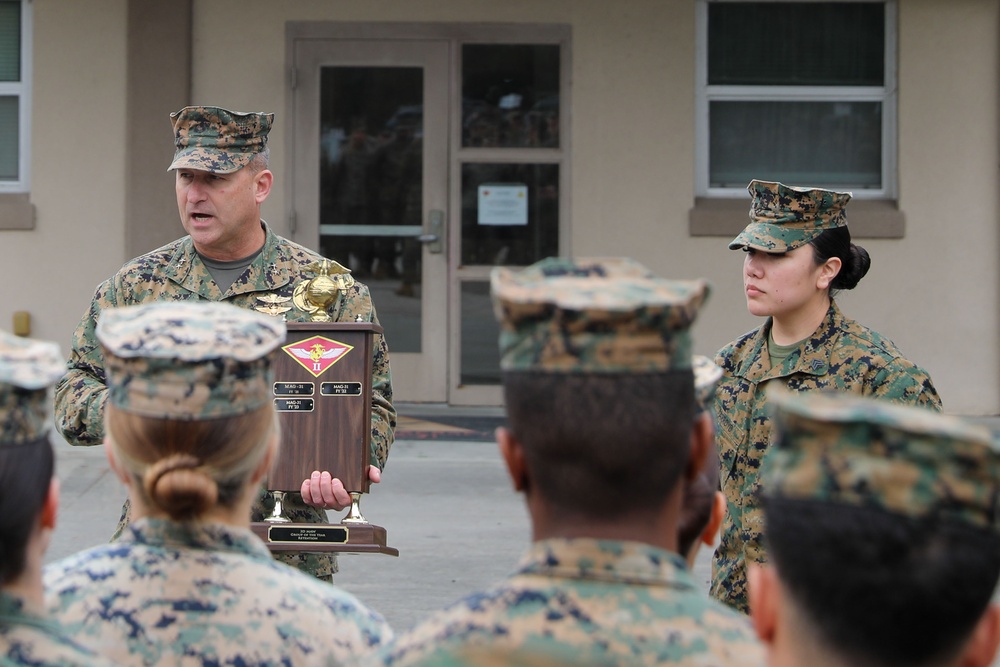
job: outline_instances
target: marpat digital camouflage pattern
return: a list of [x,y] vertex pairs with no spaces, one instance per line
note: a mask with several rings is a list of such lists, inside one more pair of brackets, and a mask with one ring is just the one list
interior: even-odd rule
[[79,642],[113,659],[117,665],[256,665],[265,666],[342,664],[361,656],[391,638],[391,631],[383,618],[348,593],[275,561],[261,541],[248,530],[212,523],[178,523],[146,517],[132,524],[118,542],[89,549],[48,566],[44,572],[50,611]]
[[21,444],[33,442],[45,436],[51,420],[47,402],[47,389],[63,375],[65,367],[58,345],[52,342],[33,340],[15,336],[5,331],[0,331],[0,446]]
[[832,302],[826,317],[814,334],[784,360],[781,366],[772,369],[766,343],[772,320],[720,350],[715,360],[725,373],[715,392],[715,410],[720,461],[720,482],[727,499],[727,512],[722,524],[721,540],[713,559],[712,596],[742,611],[747,612],[746,581],[746,564],[767,561],[762,542],[763,516],[759,500],[760,468],[771,443],[770,423],[766,390],[769,385],[780,384],[798,392],[832,390],[870,396],[900,403],[918,405],[941,411],[941,400],[927,372],[904,357],[890,340],[842,315],[836,304]]
[[[96,324],[103,310],[156,301],[223,301],[252,311],[266,305],[262,298],[276,297],[290,301],[295,287],[300,281],[311,278],[302,268],[322,259],[318,254],[275,234],[265,224],[266,240],[261,253],[225,293],[221,292],[197,254],[189,235],[127,263],[113,276],[98,287],[89,309],[82,319],[74,335],[67,373],[57,385],[55,393],[55,414],[57,428],[69,443],[75,445],[99,445],[104,439],[103,410],[107,395],[104,362],[95,333]],[[397,415],[393,406],[388,351],[383,335],[375,334],[373,352],[371,457],[374,465],[383,468],[392,442]],[[329,313],[336,322],[379,322],[367,286],[355,280],[354,285],[340,293]],[[329,577],[335,570],[335,560],[326,554],[282,555],[287,562],[303,564],[319,577]],[[298,493],[286,495],[284,507],[296,516],[288,515],[293,521],[327,522],[326,512],[306,505]],[[258,521],[269,515],[274,495],[266,494],[254,505],[253,520]],[[306,321],[306,315],[293,309],[284,314],[289,321]],[[124,522],[119,524],[118,534],[127,520],[127,508],[123,508]]]
[[272,126],[274,114],[254,112],[248,113],[233,112],[219,107],[190,106],[170,114],[175,140],[175,157],[168,170],[183,169],[192,169],[221,174],[233,173],[244,167],[258,154],[266,148],[268,134]]
[[876,509],[915,518],[937,517],[991,530],[1000,530],[1000,447],[993,432],[984,425],[914,407],[848,395],[825,392],[802,394],[775,388],[769,395],[774,445],[763,464],[762,496],[803,499]]
[[28,607],[24,599],[7,592],[0,592],[0,665],[7,667],[21,666],[26,667],[109,667],[114,664],[77,642],[56,622]]
[[851,193],[812,188],[793,187],[779,183],[754,180],[747,187],[752,199],[750,214],[751,223],[729,244],[729,249],[751,248],[770,253],[783,253],[809,243],[826,229],[847,226],[845,207],[851,198]]
[[694,375],[696,407],[700,413],[712,407],[715,392],[719,381],[722,377],[723,373],[722,369],[706,356],[696,354],[692,359],[692,368]]
[[441,656],[486,651],[519,656],[518,664],[540,664],[528,656],[557,657],[562,665],[679,665],[701,667],[765,665],[764,654],[746,618],[708,598],[679,555],[639,543],[585,539],[547,539],[535,543],[510,578],[481,593],[473,594],[437,613],[363,663],[398,666],[437,665]]
[[548,258],[522,270],[499,267],[492,270],[491,287],[495,315],[500,325],[500,367],[505,370],[537,370],[553,373],[596,373],[651,372],[691,368],[691,338],[687,330],[710,292],[705,280],[680,281],[660,279],[639,263],[627,258]]
[[286,328],[282,320],[220,302],[189,301],[157,302],[102,311],[95,333],[103,346],[109,402],[123,411],[149,417],[182,420],[198,420],[246,414],[271,402],[273,381],[270,352],[285,340]]

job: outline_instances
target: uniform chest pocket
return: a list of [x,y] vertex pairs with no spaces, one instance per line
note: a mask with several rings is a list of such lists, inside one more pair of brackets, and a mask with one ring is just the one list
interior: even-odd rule
[[719,452],[720,464],[720,481],[724,487],[732,475],[738,458],[738,453],[743,446],[746,438],[746,429],[744,425],[734,421],[731,415],[731,410],[717,410],[715,415],[716,435],[716,441]]

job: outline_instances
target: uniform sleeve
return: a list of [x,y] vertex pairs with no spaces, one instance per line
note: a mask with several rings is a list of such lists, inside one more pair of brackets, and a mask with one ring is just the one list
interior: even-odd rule
[[941,399],[928,373],[922,368],[903,358],[895,358],[879,370],[871,384],[873,396],[904,404],[920,406],[939,412],[943,409]]
[[[396,423],[396,411],[392,404],[393,394],[388,348],[385,338],[382,334],[377,334],[374,341],[373,350],[371,434],[371,456],[377,467],[384,469],[393,440]],[[379,324],[378,319],[373,306],[372,311],[372,323]]]
[[[396,412],[392,403],[393,395],[388,347],[384,335],[379,333],[375,335],[373,342],[372,363],[372,388],[370,449],[372,462],[380,469],[384,468],[393,441],[396,424]],[[380,324],[368,288],[357,282],[352,289],[344,293],[339,309],[338,320],[346,322],[355,321],[365,321]]]
[[54,396],[55,425],[62,435],[71,445],[91,446],[101,444],[104,438],[103,414],[106,397],[105,372],[102,353],[95,334],[96,323],[102,309],[115,306],[111,280],[99,286],[88,310],[84,315],[75,331],[66,373],[56,386]]

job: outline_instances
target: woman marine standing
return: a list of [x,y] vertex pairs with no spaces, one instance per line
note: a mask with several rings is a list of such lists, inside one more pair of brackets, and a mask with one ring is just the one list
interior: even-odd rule
[[750,223],[728,246],[745,251],[743,278],[748,310],[754,315],[768,318],[761,326],[725,346],[715,358],[724,373],[715,395],[721,467],[721,487],[727,498],[727,513],[723,524],[721,542],[713,557],[712,596],[746,613],[746,564],[767,560],[761,544],[762,514],[758,497],[760,465],[771,443],[766,391],[770,384],[782,384],[795,391],[838,390],[941,410],[941,401],[926,371],[907,360],[890,340],[843,315],[833,298],[838,290],[854,288],[870,267],[869,253],[851,242],[845,208],[852,195],[823,189],[790,187],[780,183],[753,180],[747,188],[752,197]]
[[112,468],[128,488],[134,520],[117,542],[89,549],[48,567],[45,573],[55,614],[79,641],[123,665],[322,665],[343,663],[372,649],[392,635],[384,620],[348,593],[275,561],[262,541],[250,531],[251,506],[279,445],[279,425],[272,399],[271,353],[285,338],[283,321],[224,303],[180,301],[104,310],[97,327],[107,369],[106,446]]

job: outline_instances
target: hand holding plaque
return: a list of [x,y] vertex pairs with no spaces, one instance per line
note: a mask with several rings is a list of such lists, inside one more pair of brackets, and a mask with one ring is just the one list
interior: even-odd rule
[[[327,310],[336,301],[338,292],[354,284],[348,270],[333,261],[325,260],[305,267],[317,275],[297,285],[291,298],[295,308],[309,315],[310,322],[287,322],[287,342],[278,350],[275,361],[274,404],[281,417],[283,449],[268,475],[267,488],[275,493],[276,502],[272,516],[252,527],[273,551],[323,551],[372,552],[398,555],[398,550],[386,545],[386,529],[369,523],[361,513],[360,498],[369,488],[373,335],[382,331],[380,326],[367,322],[332,322]],[[293,523],[285,517],[281,508],[284,492],[299,491],[303,481],[315,470],[328,471],[341,480],[351,499],[350,509],[338,524]]]

